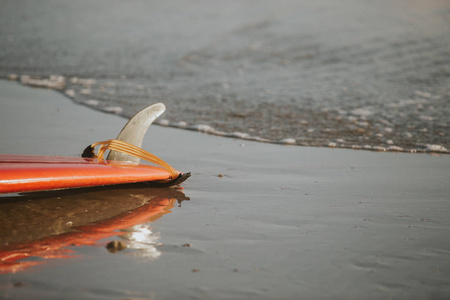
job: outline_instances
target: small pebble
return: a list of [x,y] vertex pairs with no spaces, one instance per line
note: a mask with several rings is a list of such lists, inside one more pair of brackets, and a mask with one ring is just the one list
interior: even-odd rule
[[118,251],[122,251],[122,250],[126,249],[126,244],[121,241],[112,241],[108,243],[106,247],[107,249],[110,253],[114,253]]

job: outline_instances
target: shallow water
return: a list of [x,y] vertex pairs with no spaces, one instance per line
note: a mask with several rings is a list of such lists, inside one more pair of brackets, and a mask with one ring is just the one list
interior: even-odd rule
[[159,3],[144,1],[98,1],[88,4],[76,1],[17,2],[3,0],[0,22],[0,39],[5,41],[0,49],[0,76],[18,75],[25,82],[32,84],[24,75],[43,77],[63,74],[65,82],[60,88],[76,101],[104,110],[130,117],[135,111],[151,102],[162,101],[172,108],[166,114],[164,123],[177,127],[208,125],[207,130],[216,134],[294,144],[334,147],[361,148],[370,150],[448,152],[449,144],[450,57],[448,47],[450,40],[450,3],[445,0],[413,1],[370,1],[366,0],[322,1],[247,1],[207,2],[194,0]]
[[[71,213],[70,205],[88,201],[93,209],[99,209],[96,201],[107,201],[109,195],[118,215],[116,219],[75,219],[92,222],[94,229],[108,223],[118,225],[115,232],[107,231],[105,236],[83,244],[78,242],[58,243],[66,236],[73,237],[72,228],[82,231],[74,219],[71,228],[58,227],[62,232],[52,238],[40,236],[40,241],[56,240],[65,259],[49,249],[33,257],[20,260],[35,265],[19,271],[0,275],[1,297],[7,299],[38,298],[49,299],[204,299],[267,299],[330,298],[336,299],[425,298],[444,299],[450,297],[450,242],[448,238],[450,209],[448,180],[449,156],[434,156],[423,154],[380,153],[350,150],[285,146],[228,139],[169,128],[152,127],[142,147],[163,158],[181,171],[192,171],[192,177],[182,185],[184,189],[175,198],[191,198],[179,205],[177,201],[156,205],[168,212],[123,229],[119,222],[128,211],[134,212],[147,203],[151,197],[136,199],[136,195],[161,194],[161,190],[119,190],[132,197],[121,196],[116,189],[106,188],[92,194],[76,193],[30,201],[30,209],[54,205],[59,197],[72,202],[61,204],[61,210]],[[78,106],[53,91],[24,88],[15,83],[0,82],[0,151],[6,153],[76,155],[88,144],[98,140],[113,137],[127,120]],[[105,246],[112,241],[123,241],[129,248],[113,253],[108,251]],[[25,197],[14,202],[11,198],[6,205],[9,209],[26,204]],[[15,224],[19,232],[31,224],[24,222]],[[145,242],[132,245],[133,236]],[[39,211],[32,210],[39,226]],[[61,216],[62,225],[71,220]],[[38,228],[32,229],[38,233],[49,234]],[[83,206],[72,211],[82,214]]]

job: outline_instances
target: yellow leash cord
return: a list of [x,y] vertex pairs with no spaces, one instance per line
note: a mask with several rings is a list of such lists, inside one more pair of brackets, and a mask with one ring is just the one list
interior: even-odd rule
[[[94,153],[95,158],[100,160],[104,160],[104,153],[109,150],[120,152],[152,163],[162,167],[171,173],[171,178],[172,180],[178,177],[179,173],[171,166],[167,163],[161,159],[147,151],[144,150],[132,144],[119,140],[113,139],[108,140],[95,143],[90,146]],[[94,150],[96,146],[100,146],[100,147],[96,155]]]

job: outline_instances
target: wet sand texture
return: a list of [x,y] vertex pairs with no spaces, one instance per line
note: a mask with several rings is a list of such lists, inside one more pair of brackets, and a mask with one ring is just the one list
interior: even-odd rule
[[[196,299],[201,298],[226,299],[447,299],[450,295],[449,189],[448,185],[449,155],[407,154],[286,146],[249,142],[160,127],[152,127],[142,147],[161,157],[180,170],[192,172],[193,176],[183,184],[185,196],[191,198],[153,223],[141,225],[128,231],[150,230],[157,235],[157,244],[147,244],[161,253],[157,258],[145,256],[145,251],[129,249],[112,254],[105,249],[106,244],[117,238],[98,241],[101,247],[73,246],[75,258],[62,260],[48,260],[45,265],[34,267],[32,272],[0,275],[1,295],[16,298],[33,298],[37,295],[50,299],[146,298],[169,299]],[[0,82],[0,151],[10,153],[76,155],[89,143],[116,135],[127,120],[115,116],[99,113],[77,105],[53,91],[26,88],[12,82]]]
[[37,84],[24,74],[47,78],[51,75],[63,75],[66,81],[49,83],[74,99],[97,108],[129,117],[149,102],[163,102],[173,109],[166,114],[163,124],[241,138],[304,145],[355,148],[380,151],[406,151],[449,152],[450,57],[450,2],[446,0],[408,1],[333,0],[315,1],[229,1],[225,2],[183,1],[164,2],[104,0],[88,3],[68,0],[22,1],[2,1],[0,24],[0,77],[16,74],[15,78],[29,84]]

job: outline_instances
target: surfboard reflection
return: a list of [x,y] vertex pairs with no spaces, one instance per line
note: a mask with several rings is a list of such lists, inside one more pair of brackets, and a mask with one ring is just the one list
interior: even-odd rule
[[[133,185],[115,187],[32,193],[4,197],[0,197],[0,273],[15,273],[45,263],[47,259],[58,258],[72,258],[77,255],[72,246],[108,246],[109,252],[116,252],[125,248],[140,249],[139,254],[152,258],[157,258],[161,254],[157,249],[159,241],[159,235],[153,232],[147,224],[170,212],[172,207],[176,204],[188,199],[179,189],[159,188],[151,188]],[[110,240],[113,236],[115,240],[109,245]]]

